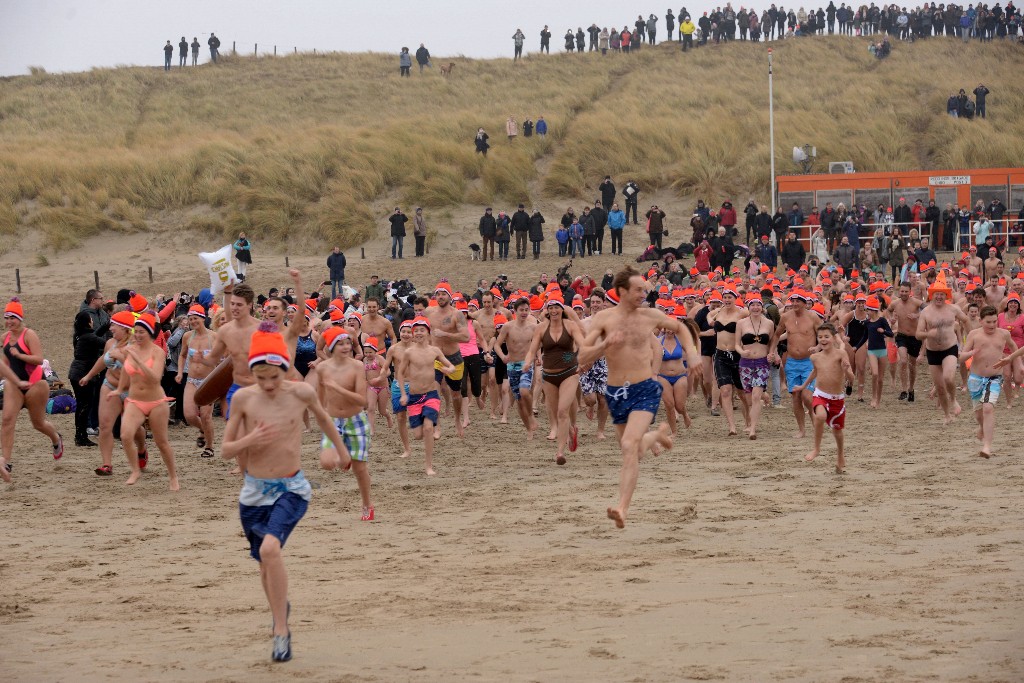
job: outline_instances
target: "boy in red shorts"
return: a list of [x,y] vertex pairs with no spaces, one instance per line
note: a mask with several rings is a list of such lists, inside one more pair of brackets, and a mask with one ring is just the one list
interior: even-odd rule
[[817,329],[817,339],[820,350],[811,355],[813,370],[800,389],[804,389],[811,382],[815,382],[812,404],[814,423],[814,448],[804,457],[807,462],[813,461],[820,453],[823,432],[826,424],[831,428],[837,447],[836,474],[845,474],[844,440],[843,431],[845,423],[845,385],[854,381],[855,377],[850,364],[847,352],[840,347],[841,341],[833,325],[826,323]]

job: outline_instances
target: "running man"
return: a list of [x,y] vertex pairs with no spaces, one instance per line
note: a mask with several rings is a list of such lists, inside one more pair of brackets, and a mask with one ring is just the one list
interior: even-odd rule
[[[400,323],[399,341],[393,344],[385,355],[383,366],[377,379],[370,382],[385,387],[390,386],[392,410],[398,424],[399,433],[403,446],[403,452],[400,457],[405,459],[411,455],[411,449],[408,431],[409,427],[407,419],[401,414],[406,412],[406,407],[400,403],[400,392],[397,382],[391,382],[388,375],[393,368],[396,373],[403,354],[412,345],[413,329],[411,320],[407,320]],[[408,385],[404,388],[408,394]]]
[[955,376],[958,364],[958,347],[955,327],[954,323],[958,321],[962,324],[966,323],[967,317],[959,307],[946,304],[951,292],[946,284],[945,275],[940,273],[937,279],[928,289],[930,303],[921,312],[916,337],[924,342],[927,360],[941,411],[943,415],[943,424],[948,425],[963,411],[956,398],[955,387]]
[[1010,349],[1012,358],[1018,349],[1008,330],[999,327],[997,310],[991,306],[985,306],[980,312],[981,326],[968,334],[965,346],[958,356],[961,362],[972,359],[967,384],[978,426],[977,437],[981,444],[978,456],[987,459],[992,456],[992,443],[995,424],[995,407],[1000,396],[1003,378],[1001,359],[1005,350]]
[[699,375],[700,359],[694,339],[685,324],[654,309],[642,307],[647,295],[646,282],[636,270],[628,266],[614,276],[612,287],[619,299],[619,304],[604,310],[595,315],[578,360],[585,365],[605,356],[608,367],[607,403],[619,439],[623,461],[620,477],[619,501],[616,507],[608,507],[607,514],[619,528],[624,528],[631,499],[637,482],[640,457],[649,450],[656,454],[671,448],[673,441],[667,424],[662,424],[656,431],[647,432],[660,406],[662,387],[654,377],[654,346],[651,341],[656,330],[660,329],[675,334],[683,344],[690,371]]
[[770,362],[778,364],[782,361],[777,351],[782,335],[787,334],[788,350],[785,366],[787,389],[792,397],[792,406],[798,429],[793,438],[803,438],[805,434],[805,410],[811,410],[814,383],[807,380],[813,370],[813,364],[810,359],[811,349],[816,345],[816,333],[820,320],[816,315],[808,312],[808,304],[814,300],[811,295],[799,289],[794,289],[789,298],[793,308],[781,314],[779,323],[772,336],[769,358]]
[[272,613],[273,661],[289,661],[292,655],[288,622],[290,607],[287,596],[288,582],[282,551],[287,539],[307,510],[312,490],[302,471],[301,454],[304,412],[308,410],[334,447],[333,451],[321,450],[321,464],[324,469],[349,468],[351,461],[345,446],[330,417],[319,402],[313,388],[303,382],[285,382],[285,375],[290,366],[288,347],[274,325],[268,322],[260,326],[247,342],[247,370],[255,383],[237,390],[222,445],[222,458],[236,460],[246,476],[238,499],[242,526],[250,545],[250,555],[260,563],[261,581]]
[[901,385],[901,390],[898,399],[902,401],[914,402],[918,358],[921,350],[921,340],[916,337],[918,322],[923,302],[912,296],[912,289],[909,282],[902,282],[899,288],[898,298],[892,301],[887,310],[888,314],[895,315],[896,323],[895,341],[898,351],[898,369]]
[[[512,321],[503,325],[494,340],[490,355],[497,355],[506,365],[512,398],[516,401],[517,409],[527,433],[527,440],[533,440],[538,423],[533,414],[533,365],[525,366],[524,361],[531,346],[535,332],[540,324],[531,314],[529,301],[524,297],[512,304],[515,315]],[[508,350],[506,354],[502,349],[503,343]]]
[[[464,431],[461,420],[462,410],[461,384],[463,380],[465,368],[459,347],[460,343],[468,341],[469,335],[466,319],[452,304],[452,287],[446,282],[440,282],[435,290],[434,295],[438,305],[424,309],[423,315],[429,324],[428,328],[432,333],[431,343],[438,347],[452,368],[449,372],[442,372],[440,360],[436,365],[435,379],[439,386],[443,379],[451,391],[454,410],[457,435],[462,438]],[[435,428],[435,438],[439,438],[441,431]],[[436,419],[432,421],[436,428]]]

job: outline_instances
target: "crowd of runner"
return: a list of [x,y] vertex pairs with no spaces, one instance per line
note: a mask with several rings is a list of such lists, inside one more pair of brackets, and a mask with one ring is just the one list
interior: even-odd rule
[[[991,457],[996,404],[1004,391],[1011,406],[1024,376],[1024,315],[1024,252],[1018,277],[972,258],[962,267],[931,261],[898,284],[875,272],[801,266],[798,270],[690,268],[679,283],[668,279],[680,265],[671,257],[643,272],[628,268],[604,276],[601,286],[589,277],[571,280],[565,267],[553,279],[516,287],[503,276],[464,295],[446,280],[421,293],[408,280],[384,284],[375,276],[363,295],[353,289],[334,299],[305,291],[299,272],[291,269],[292,287],[258,296],[245,282],[227,286],[221,303],[207,291],[151,301],[136,292],[122,291],[114,301],[91,289],[74,321],[75,354],[69,377],[77,392],[76,444],[89,448],[90,413],[98,414],[99,477],[113,475],[113,444],[120,439],[129,468],[128,485],[139,483],[148,465],[147,436],[161,453],[172,492],[180,487],[167,429],[177,405],[195,432],[198,455],[216,455],[213,402],[227,420],[219,451],[244,477],[239,511],[275,617],[274,659],[290,658],[282,545],[304,513],[312,492],[301,466],[302,433],[314,419],[322,433],[321,466],[353,470],[360,491],[363,521],[375,519],[368,460],[372,437],[378,429],[397,430],[404,458],[413,455],[412,440],[423,441],[424,473],[435,476],[434,454],[445,438],[471,438],[473,420],[484,416],[506,425],[513,407],[526,442],[535,441],[541,411],[547,414],[546,442],[553,462],[564,466],[579,446],[581,414],[596,422],[595,439],[604,439],[610,417],[622,452],[619,500],[607,512],[617,526],[624,527],[642,456],[670,449],[681,426],[689,428],[694,404],[723,419],[725,433],[757,440],[764,407],[781,405],[781,386],[787,387],[798,439],[813,425],[813,444],[804,459],[818,458],[826,425],[837,442],[836,473],[845,473],[844,429],[847,397],[883,409],[886,381],[899,385],[898,401],[914,402],[918,364],[926,360],[933,384],[931,395],[944,425],[954,421],[969,398],[977,422],[978,456]],[[49,385],[43,377],[44,347],[20,301],[5,305],[2,375],[5,382],[0,477],[12,481],[15,421],[25,406],[33,427],[51,441],[54,460],[64,456],[63,438],[45,416]],[[230,389],[199,401],[205,383],[230,367]],[[651,428],[664,405],[664,422]]]

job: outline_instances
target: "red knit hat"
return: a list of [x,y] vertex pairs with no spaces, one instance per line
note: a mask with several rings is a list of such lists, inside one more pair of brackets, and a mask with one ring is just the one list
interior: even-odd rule
[[422,326],[426,328],[428,332],[431,330],[430,322],[426,317],[422,316],[416,316],[413,320],[413,328]]
[[4,317],[13,317],[23,321],[24,315],[22,305],[17,297],[13,297],[5,307],[4,313]]
[[278,330],[278,326],[270,321],[263,321],[257,331],[252,335],[248,360],[248,364],[251,369],[256,365],[263,364],[271,365],[286,370],[290,367],[290,361],[288,348],[283,337]]
[[130,311],[121,311],[111,316],[111,324],[119,326],[129,330],[131,330],[135,323],[135,317]]
[[205,318],[207,317],[206,312],[203,306],[199,304],[195,304],[189,307],[188,314],[190,316],[196,316],[200,317]]
[[377,338],[373,336],[369,337],[363,344],[363,348],[372,348],[375,352],[379,350],[379,342]]

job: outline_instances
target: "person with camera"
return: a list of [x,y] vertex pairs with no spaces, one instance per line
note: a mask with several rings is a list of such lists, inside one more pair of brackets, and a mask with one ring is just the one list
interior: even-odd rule
[[647,228],[650,244],[659,249],[662,249],[662,236],[667,233],[664,229],[664,219],[666,215],[664,211],[659,209],[657,205],[653,205],[645,214],[646,218],[648,219]]
[[633,214],[633,224],[638,225],[637,213],[639,189],[638,185],[631,179],[626,185],[622,192],[626,199],[625,215],[628,223],[631,207]]
[[391,249],[391,258],[395,260],[397,252],[397,259],[403,259],[403,244],[406,233],[405,224],[410,219],[401,211],[400,207],[395,207],[394,213],[388,218],[391,226],[390,231],[392,240]]

